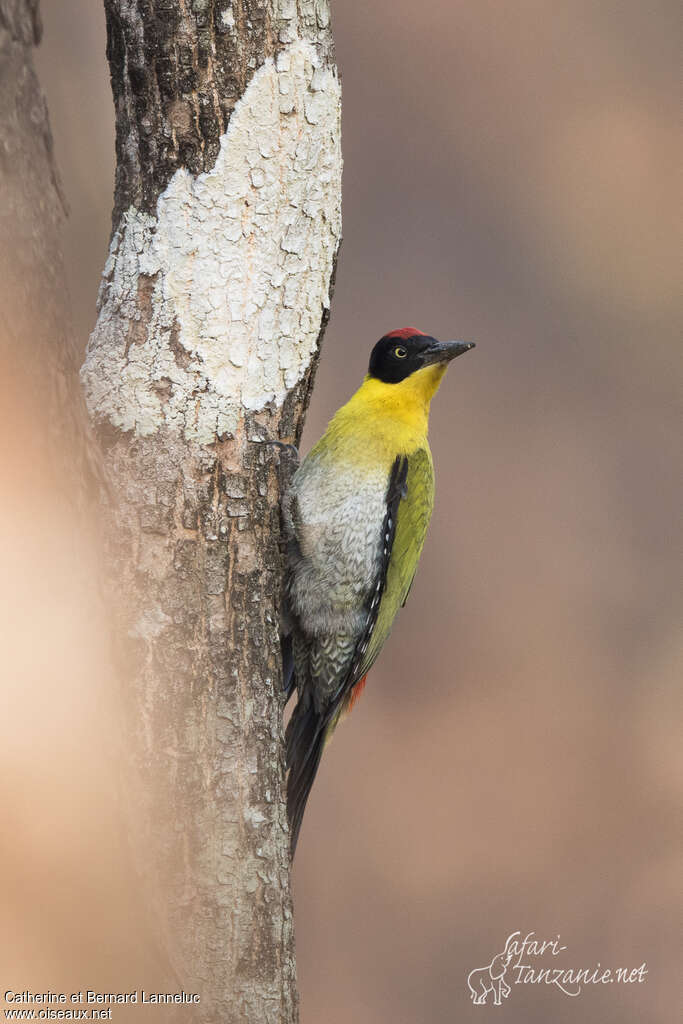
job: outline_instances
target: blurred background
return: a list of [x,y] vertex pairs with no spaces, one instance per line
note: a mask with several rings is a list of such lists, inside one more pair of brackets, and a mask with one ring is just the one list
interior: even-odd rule
[[[332,312],[305,435],[307,449],[362,378],[372,344],[389,329],[410,324],[439,337],[476,341],[476,351],[453,365],[433,406],[431,433],[437,476],[436,511],[412,594],[360,702],[326,754],[304,823],[295,870],[296,926],[303,1024],[436,1024],[484,1019],[526,1022],[670,1022],[680,1001],[677,945],[681,865],[675,830],[681,783],[681,598],[676,525],[679,353],[675,186],[682,148],[676,120],[678,5],[664,0],[523,0],[517,4],[386,0],[365,4],[339,0],[332,5],[339,67],[343,77],[344,235]],[[43,1],[44,40],[37,57],[71,214],[66,245],[76,327],[83,346],[94,321],[98,281],[108,245],[114,164],[114,132],[101,4],[88,0]],[[549,986],[516,985],[503,1007],[472,1007],[466,981],[469,970],[486,965],[514,930],[560,940],[568,949],[552,966],[630,968],[648,962],[643,985],[590,985],[574,1000]]]

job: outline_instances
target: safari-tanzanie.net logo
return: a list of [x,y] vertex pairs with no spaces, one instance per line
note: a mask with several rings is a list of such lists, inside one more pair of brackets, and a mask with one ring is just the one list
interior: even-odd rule
[[648,973],[645,961],[637,968],[605,968],[598,962],[597,966],[580,968],[564,966],[550,958],[560,957],[568,947],[560,944],[560,935],[553,940],[539,939],[533,931],[523,937],[519,930],[509,935],[501,952],[495,954],[488,965],[470,971],[467,981],[472,1001],[476,1005],[485,1005],[490,995],[493,1005],[502,1005],[502,1001],[508,998],[516,985],[553,985],[565,996],[576,997],[580,995],[583,987],[590,984],[641,984]]

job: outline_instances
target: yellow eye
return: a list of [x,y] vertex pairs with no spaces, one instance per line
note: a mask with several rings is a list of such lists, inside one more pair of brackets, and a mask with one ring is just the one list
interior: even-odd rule
[[407,356],[407,349],[402,346],[397,346],[394,350],[394,354],[397,358],[402,359]]

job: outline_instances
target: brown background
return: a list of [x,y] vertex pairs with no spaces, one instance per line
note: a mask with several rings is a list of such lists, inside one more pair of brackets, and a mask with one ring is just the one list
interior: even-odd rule
[[[436,512],[413,592],[360,703],[326,755],[304,824],[295,873],[298,957],[303,1024],[424,1024],[487,1019],[514,1022],[672,1021],[679,1004],[675,925],[681,871],[673,824],[680,792],[680,591],[676,584],[676,381],[674,183],[681,146],[675,131],[676,3],[634,0],[413,3],[406,0],[332,4],[344,93],[344,237],[333,309],[305,438],[307,448],[362,377],[371,345],[387,329],[410,324],[443,338],[475,340],[478,348],[453,366],[434,405],[431,431],[437,474]],[[107,246],[113,177],[113,120],[104,52],[104,18],[97,0],[44,0],[45,39],[38,58],[71,212],[67,250],[77,329],[84,340],[93,323],[95,294]],[[588,986],[575,1001],[548,987],[516,986],[503,1008],[470,1006],[467,973],[487,963],[513,930],[563,938],[565,967],[649,965],[643,986]]]

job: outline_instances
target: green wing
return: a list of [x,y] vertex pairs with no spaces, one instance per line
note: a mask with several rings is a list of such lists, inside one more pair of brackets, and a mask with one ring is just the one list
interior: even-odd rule
[[433,508],[434,498],[434,477],[432,457],[429,448],[425,446],[407,457],[406,494],[398,504],[396,527],[383,590],[376,621],[357,675],[360,679],[369,669],[376,659],[391,630],[396,615],[406,600],[416,571]]

